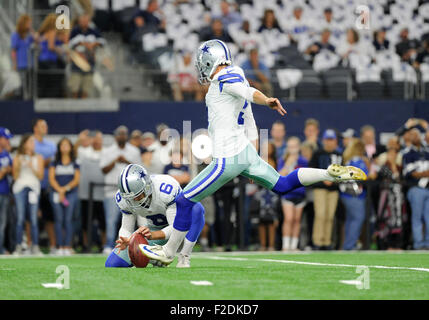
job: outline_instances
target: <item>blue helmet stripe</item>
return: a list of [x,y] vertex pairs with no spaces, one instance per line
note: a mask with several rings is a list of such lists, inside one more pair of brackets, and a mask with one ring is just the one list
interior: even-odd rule
[[228,53],[226,48],[222,41],[218,40],[215,40],[221,44],[224,50],[225,54],[226,60],[230,60],[229,56],[228,58]]
[[121,190],[122,188],[121,193],[123,189],[123,191],[127,192],[126,191],[123,184],[123,175],[125,170],[123,170],[121,174],[120,180],[120,184],[121,188]]
[[128,184],[127,177],[129,171],[132,165],[130,165],[132,164],[128,165],[128,167],[125,173],[125,180],[126,186],[128,190],[127,192],[130,192],[130,189]]

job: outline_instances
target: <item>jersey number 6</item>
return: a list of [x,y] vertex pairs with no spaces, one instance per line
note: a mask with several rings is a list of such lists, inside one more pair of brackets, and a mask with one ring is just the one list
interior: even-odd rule
[[160,191],[169,195],[172,191],[173,190],[173,186],[169,184],[163,183],[160,186]]

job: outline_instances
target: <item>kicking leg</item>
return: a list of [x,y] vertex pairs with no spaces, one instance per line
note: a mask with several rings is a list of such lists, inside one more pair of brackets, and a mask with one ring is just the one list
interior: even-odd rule
[[219,158],[213,159],[212,163],[196,176],[176,198],[176,205],[177,211],[171,235],[166,245],[162,247],[156,247],[140,245],[142,252],[151,259],[158,260],[165,264],[170,264],[174,259],[176,253],[180,245],[184,240],[186,235],[192,224],[192,210],[196,203],[208,196],[212,194],[230,180],[240,174],[249,165],[237,163],[235,156],[230,158]]

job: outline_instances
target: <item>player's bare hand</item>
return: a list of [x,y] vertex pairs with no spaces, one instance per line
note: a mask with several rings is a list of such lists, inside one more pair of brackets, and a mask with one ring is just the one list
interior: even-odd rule
[[142,226],[138,228],[139,229],[134,232],[136,233],[140,233],[146,238],[150,240],[152,238],[152,234],[149,228],[145,226]]
[[275,110],[281,115],[283,116],[288,113],[287,112],[283,107],[280,102],[278,98],[267,98],[266,102],[267,106],[271,108],[273,110]]
[[122,252],[121,251],[126,249],[129,244],[129,238],[124,237],[120,237],[117,241],[116,239],[117,246],[116,244],[115,248],[118,248],[118,253]]

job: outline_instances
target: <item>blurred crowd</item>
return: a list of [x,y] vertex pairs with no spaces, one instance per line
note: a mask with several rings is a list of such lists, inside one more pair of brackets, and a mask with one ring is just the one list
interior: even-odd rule
[[[334,128],[320,129],[317,119],[307,119],[301,138],[287,135],[285,124],[279,120],[272,124],[269,141],[260,141],[260,153],[265,160],[284,176],[299,167],[327,168],[332,163],[357,166],[366,172],[369,178],[365,183],[351,182],[336,184],[325,182],[295,190],[281,197],[241,177],[232,180],[211,196],[203,200],[206,223],[199,240],[201,250],[234,250],[238,249],[294,251],[298,250],[415,249],[429,249],[429,130],[427,121],[413,118],[408,120],[384,145],[379,143],[374,127],[365,124],[357,133],[352,128],[340,133]],[[126,126],[120,126],[108,137],[98,130],[84,130],[76,138],[62,137],[56,144],[48,138],[48,123],[43,119],[35,119],[32,124],[32,133],[21,135],[18,146],[11,146],[12,133],[6,128],[0,128],[0,253],[27,254],[39,255],[48,252],[52,254],[69,255],[75,252],[111,252],[117,235],[121,215],[114,198],[117,187],[117,177],[128,163],[142,163],[151,174],[169,174],[184,186],[211,162],[210,158],[199,161],[193,156],[190,141],[182,137],[173,138],[166,124],[157,125],[156,133],[134,130],[130,133]]]
[[96,50],[104,45],[105,41],[97,29],[90,26],[90,16],[86,13],[81,14],[75,21],[69,21],[65,15],[61,16],[51,13],[46,16],[37,30],[33,30],[32,16],[25,14],[20,16],[17,22],[16,31],[12,34],[10,45],[11,49],[12,67],[19,74],[21,85],[20,92],[15,95],[23,99],[30,99],[34,96],[41,98],[62,98],[66,97],[79,98],[86,98],[91,95],[94,85],[94,77]]
[[[381,82],[385,71],[391,72],[392,81],[417,83],[419,79],[429,81],[425,75],[429,69],[429,2],[425,0],[380,0],[366,1],[368,11],[355,12],[361,3],[355,0],[344,1],[312,0],[275,0],[263,1],[241,0],[231,1],[214,0],[79,0],[85,10],[72,24],[72,29],[55,29],[55,14],[48,15],[37,31],[33,31],[31,17],[27,15],[21,16],[11,40],[13,66],[20,74],[25,97],[29,97],[31,86],[29,71],[33,68],[32,61],[38,62],[39,92],[40,97],[88,97],[92,88],[96,49],[106,44],[101,34],[105,32],[115,32],[121,35],[124,46],[129,49],[130,57],[153,72],[168,73],[165,84],[171,87],[171,96],[175,101],[190,100],[202,100],[205,88],[197,85],[196,72],[193,63],[193,53],[202,41],[216,38],[228,43],[236,64],[243,67],[252,85],[269,94],[273,89],[273,80],[281,83],[283,79],[274,80],[273,71],[283,68],[308,69],[320,72],[339,67],[351,70],[357,82]],[[44,7],[53,9],[60,4],[71,4],[66,0],[48,2]],[[70,75],[66,81],[64,69],[69,60],[71,65]],[[296,76],[289,75],[287,81],[297,84]],[[33,47],[37,47],[37,58],[30,57]]]

